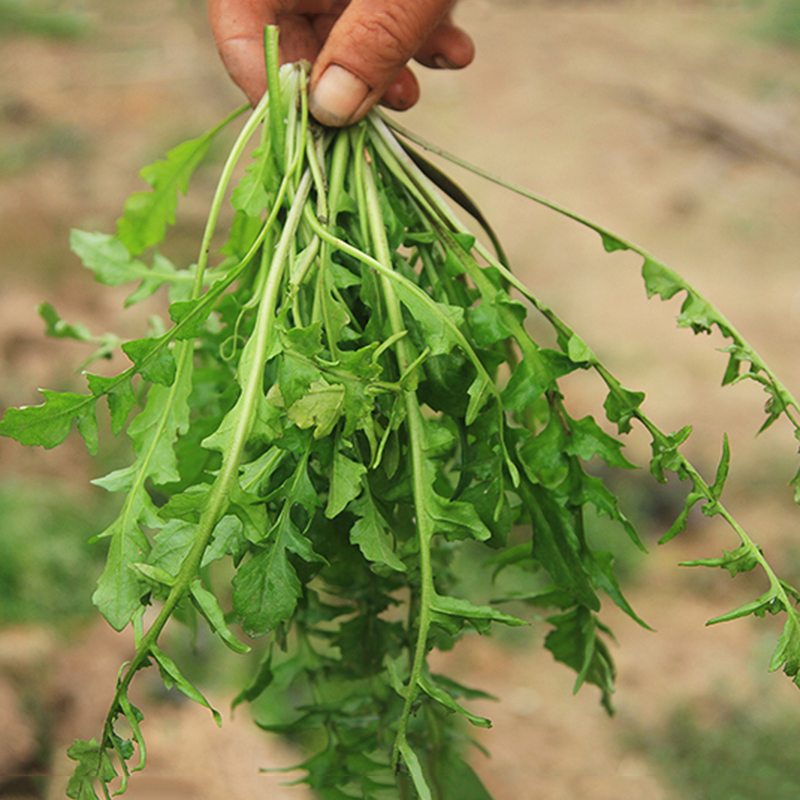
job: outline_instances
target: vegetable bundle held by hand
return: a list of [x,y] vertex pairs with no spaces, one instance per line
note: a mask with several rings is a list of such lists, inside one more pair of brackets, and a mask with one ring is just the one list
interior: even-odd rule
[[[680,532],[694,503],[729,521],[741,545],[723,558],[692,562],[741,572],[761,566],[771,583],[766,595],[718,619],[785,611],[786,625],[771,665],[797,676],[800,629],[795,590],[775,576],[760,550],[719,502],[730,464],[727,444],[714,483],[708,484],[677,449],[690,432],[662,433],[640,408],[644,395],[624,388],[571,329],[514,277],[481,214],[452,182],[403,145],[376,111],[350,129],[325,130],[308,117],[306,65],[278,66],[276,31],[269,30],[267,61],[271,89],[245,123],[222,170],[195,265],[179,270],[155,250],[150,267],[139,258],[161,242],[175,215],[177,199],[218,132],[238,114],[198,139],[184,143],[142,173],[153,189],[130,197],[115,236],[75,231],[72,248],[106,285],[139,280],[129,304],[169,287],[171,324],[121,346],[132,365],[114,378],[87,374],[89,394],[45,392],[44,404],[6,412],[0,430],[23,443],[53,447],[65,439],[74,421],[91,451],[97,448],[96,401],[107,398],[113,434],[126,430],[136,454],[132,464],[94,482],[125,497],[119,516],[96,538],[109,540],[108,560],[93,599],[115,630],[133,625],[137,654],[122,670],[100,740],[77,741],[68,753],[77,763],[67,795],[87,800],[145,766],[143,716],[127,697],[135,673],[155,664],[165,683],[206,706],[208,702],[158,643],[169,618],[204,621],[237,654],[251,650],[228,626],[235,621],[253,639],[270,634],[254,679],[233,704],[288,690],[299,703],[286,720],[263,728],[303,737],[317,752],[302,764],[306,783],[325,797],[489,797],[465,759],[463,720],[480,727],[491,724],[462,705],[483,694],[428,670],[431,648],[450,649],[465,630],[525,624],[515,616],[466,600],[454,559],[463,541],[484,542],[494,570],[517,569],[531,590],[512,598],[554,611],[544,645],[583,682],[597,685],[610,712],[615,669],[603,636],[610,631],[598,618],[600,591],[643,626],[619,589],[611,554],[590,549],[582,519],[587,508],[614,519],[639,548],[643,544],[600,478],[585,473],[584,462],[599,457],[608,467],[630,468],[619,443],[590,417],[572,419],[556,381],[573,370],[593,368],[608,387],[605,414],[624,433],[638,420],[653,438],[652,472],[660,480],[669,469],[693,484],[686,507],[664,540]],[[731,325],[675,273],[634,245],[553,204],[545,203],[600,232],[607,249],[632,249],[644,255],[647,290],[666,299],[685,290],[695,331],[717,326],[735,342],[725,379],[734,382],[744,361],[784,410],[798,405]],[[235,211],[218,263],[209,264],[211,241],[236,168],[247,152],[252,159],[229,197]],[[556,332],[557,350],[539,346],[524,329],[526,307],[509,294],[512,287],[531,302]],[[49,305],[42,311],[53,334],[97,342],[106,356],[118,341],[66,325]],[[480,222],[495,252],[478,242],[441,197],[437,184]]]

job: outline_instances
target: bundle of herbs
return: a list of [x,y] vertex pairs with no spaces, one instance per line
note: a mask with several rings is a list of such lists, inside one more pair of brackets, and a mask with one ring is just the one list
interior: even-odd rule
[[[615,520],[639,548],[644,546],[607,485],[584,469],[587,461],[600,458],[609,468],[629,468],[620,443],[591,417],[571,418],[557,381],[575,370],[594,369],[608,388],[604,414],[625,434],[637,420],[653,437],[652,473],[662,482],[668,469],[692,484],[684,510],[663,540],[680,533],[694,504],[726,518],[739,538],[737,550],[699,563],[736,572],[762,567],[770,586],[761,598],[718,619],[783,612],[787,621],[770,666],[797,678],[800,659],[799,593],[776,576],[761,552],[719,501],[730,464],[727,444],[714,482],[708,484],[679,451],[690,429],[665,434],[642,412],[643,393],[628,390],[600,363],[585,342],[513,276],[489,226],[456,185],[395,137],[392,123],[376,112],[348,130],[326,130],[308,118],[305,65],[277,66],[277,32],[268,29],[267,63],[270,91],[247,119],[222,170],[196,263],[179,269],[156,251],[149,267],[139,257],[162,241],[193,171],[232,116],[204,136],[184,143],[142,173],[153,189],[130,197],[115,236],[75,231],[71,246],[98,280],[111,286],[138,280],[129,305],[169,287],[171,325],[120,346],[132,365],[113,378],[87,373],[88,394],[45,392],[43,405],[6,411],[0,432],[25,444],[53,447],[65,439],[74,421],[92,453],[98,446],[97,401],[106,397],[114,435],[126,430],[136,455],[133,463],[94,482],[125,497],[120,514],[96,539],[108,541],[108,559],[93,600],[115,630],[133,626],[137,653],[121,670],[104,728],[97,739],[76,742],[68,752],[77,764],[67,795],[83,800],[124,790],[130,774],[146,765],[143,716],[127,697],[132,678],[145,667],[156,666],[166,684],[209,706],[158,642],[168,620],[200,618],[237,654],[251,650],[229,627],[235,620],[248,637],[272,637],[252,681],[233,702],[253,701],[276,682],[306,699],[273,731],[311,735],[319,748],[302,765],[306,783],[325,798],[487,798],[488,794],[467,762],[465,724],[490,726],[464,706],[483,693],[428,670],[430,650],[451,648],[465,631],[525,623],[509,613],[456,596],[453,559],[464,540],[484,542],[492,569],[520,569],[534,588],[523,597],[533,608],[552,608],[545,647],[577,673],[576,686],[595,684],[610,711],[615,670],[598,614],[603,593],[641,625],[615,579],[612,554],[591,549],[582,522],[587,509]],[[783,413],[794,422],[798,404],[727,320],[675,273],[635,245],[541,198],[525,193],[601,233],[606,250],[631,249],[643,255],[647,291],[665,299],[686,292],[679,323],[700,332],[715,326],[732,341],[725,382],[755,378],[769,394],[767,425]],[[229,198],[236,211],[218,264],[209,264],[210,244],[237,165],[247,153],[253,158]],[[542,347],[525,330],[530,306],[542,313],[557,333],[557,349]],[[494,251],[480,243],[444,201],[439,187],[479,220]],[[66,324],[48,304],[41,309],[52,334],[96,342],[83,326]],[[105,337],[99,353],[115,348],[115,337]]]

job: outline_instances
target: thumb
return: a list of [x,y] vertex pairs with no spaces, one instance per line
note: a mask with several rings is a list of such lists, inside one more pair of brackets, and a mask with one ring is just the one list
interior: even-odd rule
[[322,50],[315,61],[310,80],[310,110],[319,121],[328,125],[339,126],[358,121],[383,95],[400,75],[399,85],[407,88],[406,106],[413,105],[419,95],[415,79],[405,66],[444,18],[452,5],[452,0],[352,0],[332,27]]

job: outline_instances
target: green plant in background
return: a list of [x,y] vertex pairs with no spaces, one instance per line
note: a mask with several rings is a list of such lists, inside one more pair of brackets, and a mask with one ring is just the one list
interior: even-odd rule
[[[377,113],[347,130],[323,130],[308,117],[304,65],[277,66],[277,32],[269,29],[267,59],[270,91],[245,123],[223,168],[195,265],[175,267],[156,249],[174,220],[178,197],[217,135],[238,113],[208,133],[177,147],[141,173],[153,189],[130,197],[114,235],[75,231],[71,246],[103,284],[137,283],[128,304],[168,287],[170,323],[120,347],[132,364],[115,377],[87,374],[88,394],[45,391],[43,405],[7,410],[0,431],[24,444],[55,447],[75,424],[92,453],[98,448],[97,401],[106,398],[114,435],[126,430],[135,450],[135,462],[94,482],[125,497],[119,516],[96,538],[108,540],[108,558],[93,599],[115,630],[133,626],[137,654],[122,668],[101,738],[76,742],[68,753],[78,763],[67,794],[85,800],[118,781],[120,792],[147,760],[141,715],[127,693],[136,672],[155,665],[166,683],[207,707],[207,701],[158,642],[169,619],[203,619],[235,653],[251,649],[228,627],[236,621],[249,637],[271,637],[251,682],[233,701],[238,706],[279,687],[298,699],[285,718],[261,726],[308,743],[304,782],[327,798],[487,798],[488,794],[464,758],[470,737],[461,724],[490,725],[467,708],[482,693],[429,670],[429,651],[453,648],[465,631],[524,625],[524,620],[464,595],[457,552],[483,546],[490,569],[518,573],[515,584],[532,587],[503,597],[551,610],[545,647],[577,673],[576,686],[595,684],[610,712],[615,670],[599,615],[602,593],[644,626],[621,592],[610,552],[591,549],[583,520],[588,510],[611,519],[639,549],[645,549],[611,490],[584,466],[596,458],[612,469],[630,469],[619,442],[589,416],[575,420],[569,412],[557,381],[575,370],[594,370],[608,389],[604,414],[624,435],[637,420],[652,437],[651,473],[661,482],[670,471],[691,484],[685,507],[662,541],[680,533],[694,505],[727,521],[739,539],[733,552],[692,564],[764,572],[770,587],[760,598],[713,621],[782,612],[786,623],[770,664],[797,680],[800,663],[799,593],[780,578],[720,501],[731,461],[727,441],[714,481],[706,481],[679,451],[691,429],[666,434],[642,411],[643,394],[623,387],[576,333],[512,274],[489,226],[454,183],[395,137],[400,128]],[[726,319],[679,276],[649,254],[601,227],[523,190],[524,194],[598,231],[608,252],[627,248],[643,255],[646,290],[665,299],[685,293],[678,324],[702,333],[715,326],[731,341],[724,383],[756,379],[768,394],[766,426],[784,414],[798,430],[796,401]],[[229,197],[235,212],[217,264],[210,265],[212,237],[237,164],[251,150],[252,159]],[[553,326],[556,348],[532,340],[523,324],[531,304]],[[437,186],[478,220],[495,251],[481,244],[446,204]],[[86,341],[92,338],[81,326],[65,324],[48,306],[48,329]]]
[[761,14],[756,24],[756,31],[761,35],[771,40],[796,47],[800,45],[800,2],[796,0],[768,0],[762,4]]
[[86,533],[96,521],[100,508],[87,508],[86,501],[79,503],[70,495],[49,490],[44,497],[38,487],[16,484],[0,488],[0,571],[0,624],[16,624],[34,621],[59,624],[76,616],[84,616],[92,612],[88,592],[102,569],[103,555],[86,542]]
[[90,28],[87,16],[83,13],[61,9],[59,4],[48,2],[28,2],[24,0],[0,0],[0,37],[19,33],[36,36],[58,38],[75,38],[86,33]]
[[766,796],[779,800],[792,800],[800,795],[800,776],[795,747],[786,745],[797,741],[800,731],[797,719],[772,715],[766,718],[753,709],[740,707],[723,702],[713,722],[702,721],[702,715],[688,708],[675,713],[664,729],[639,737],[639,749],[644,742],[644,751],[661,769],[666,778],[679,792],[679,796],[688,800],[761,800]]

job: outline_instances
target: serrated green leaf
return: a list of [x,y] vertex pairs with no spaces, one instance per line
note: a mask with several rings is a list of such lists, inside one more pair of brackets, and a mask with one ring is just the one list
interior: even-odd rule
[[577,601],[594,610],[599,610],[600,604],[583,563],[582,545],[574,529],[574,522],[570,513],[565,509],[542,487],[523,479],[519,488],[521,498],[531,517],[533,532],[532,555],[547,571],[554,582],[561,588],[571,593]]
[[346,506],[362,492],[361,478],[368,472],[368,468],[360,462],[354,461],[343,454],[341,450],[337,449],[334,454],[327,506],[324,514],[331,520],[344,510]]
[[77,762],[73,776],[69,779],[66,791],[66,796],[75,800],[97,800],[97,795],[94,790],[93,785],[94,780],[98,780],[105,784],[113,780],[118,775],[105,749],[94,738],[89,741],[76,740],[67,752],[68,757]]
[[[322,335],[323,331],[321,322],[316,322],[304,328],[297,327],[285,328],[280,331],[281,340],[289,358],[295,353],[310,359],[323,353]],[[295,358],[293,366],[300,366],[301,362]]]
[[168,225],[174,224],[179,192],[186,193],[192,173],[205,156],[220,126],[218,126],[199,137],[186,141],[168,151],[166,157],[142,169],[140,175],[152,187],[152,191],[135,193],[128,198],[124,212],[117,222],[117,239],[135,256],[163,240]]
[[551,617],[547,621],[555,627],[545,638],[545,646],[553,655],[556,660],[572,668],[577,674],[574,692],[578,691],[584,683],[595,684],[601,691],[603,705],[609,714],[613,713],[611,698],[614,692],[614,685],[616,670],[607,647],[598,636],[598,628],[603,629],[593,613],[582,605],[570,611]]
[[132,468],[142,473],[134,483],[141,484],[148,478],[158,485],[179,481],[180,475],[174,445],[179,435],[185,434],[189,426],[189,399],[192,383],[190,369],[183,369],[171,386],[153,385],[148,392],[144,410],[128,426],[128,434],[132,441],[138,460]]
[[[321,371],[315,364],[306,358],[301,358],[287,350],[279,361],[277,382],[284,405],[290,407],[308,393],[312,382],[323,380]],[[313,346],[310,341],[305,340],[305,346]]]
[[563,610],[571,608],[575,605],[575,598],[569,593],[559,588],[554,584],[550,584],[547,588],[540,592],[536,592],[531,594],[513,594],[503,599],[494,602],[523,602],[534,607],[541,608],[557,608]]
[[233,598],[234,610],[246,633],[254,638],[274,630],[278,625],[291,617],[302,594],[302,587],[294,568],[289,561],[285,545],[277,540],[266,549],[243,564],[237,572],[233,580]]
[[443,533],[449,541],[470,538],[480,541],[485,541],[491,537],[491,532],[481,519],[473,505],[469,503],[442,498],[431,489],[427,494],[427,510],[433,522],[434,530],[438,533]]
[[710,333],[712,327],[717,321],[718,316],[716,310],[711,304],[688,287],[687,296],[683,303],[677,319],[678,327],[690,327],[694,333]]
[[713,497],[718,500],[723,492],[726,480],[729,473],[730,463],[730,448],[727,434],[724,434],[723,441],[723,449],[721,459],[717,469],[714,484],[710,487]]
[[519,448],[519,457],[530,480],[543,486],[551,487],[561,484],[569,469],[569,461],[566,452],[568,446],[567,433],[557,417],[553,415],[544,429],[534,437],[529,437]]
[[461,307],[432,301],[426,302],[413,290],[412,286],[404,282],[398,282],[393,285],[398,297],[422,328],[425,335],[425,342],[432,355],[446,354],[454,347],[462,343],[453,330],[461,328],[464,318],[464,311]]
[[214,529],[211,541],[204,553],[201,563],[202,569],[214,561],[228,555],[232,556],[235,564],[239,563],[246,551],[248,542],[245,533],[245,528],[240,518],[232,514],[228,514],[221,519]]
[[782,667],[787,676],[795,678],[800,670],[800,621],[796,612],[792,609],[787,609],[787,618],[782,633],[771,658],[770,671],[775,671]]
[[691,426],[686,426],[678,431],[667,436],[661,435],[654,438],[651,444],[653,455],[650,464],[650,471],[660,483],[665,483],[667,479],[664,470],[675,472],[682,479],[687,477],[683,458],[679,451],[679,447],[687,440],[692,431]]
[[230,630],[225,621],[224,615],[214,594],[204,588],[198,577],[190,585],[191,595],[198,608],[209,624],[213,631],[217,633],[229,649],[236,653],[243,654],[250,652],[251,648],[237,639]]
[[588,503],[593,506],[599,516],[605,516],[621,524],[627,535],[642,553],[649,552],[639,536],[635,528],[619,507],[619,501],[616,495],[609,491],[601,479],[581,473],[579,491],[569,499],[574,506],[585,507]]
[[129,467],[114,472],[93,482],[109,491],[123,491],[128,493],[119,517],[97,538],[111,537],[108,561],[92,599],[115,629],[122,630],[139,607],[144,585],[141,579],[131,567],[134,563],[147,561],[150,546],[139,525],[157,528],[164,526],[146,489],[148,479],[158,485],[179,480],[178,464],[173,446],[177,436],[188,429],[188,398],[191,388],[191,374],[184,368],[171,388],[155,385],[149,390],[145,408],[131,423],[128,430],[138,459]]
[[151,547],[138,525],[139,512],[131,507],[133,503],[126,503],[131,515],[122,515],[102,534],[111,538],[105,567],[99,579],[92,600],[112,627],[118,631],[123,630],[131,620],[141,604],[141,600],[147,589],[147,585],[139,573],[132,566],[146,559]]
[[111,417],[112,432],[116,437],[124,427],[127,418],[136,401],[131,382],[130,377],[118,378],[109,378],[87,373],[86,376],[89,387],[95,397],[106,395]]
[[520,303],[510,300],[506,294],[499,292],[493,299],[484,297],[478,306],[467,311],[467,318],[477,347],[488,347],[513,335],[515,331],[508,324],[505,314],[511,313],[517,322],[522,322],[526,317],[526,308]]
[[[250,429],[248,433],[248,440],[253,441],[270,442],[280,437],[282,433],[281,419],[283,410],[271,402],[263,395],[259,394],[255,402],[255,407],[250,417]],[[240,396],[235,406],[225,415],[217,429],[201,441],[202,448],[219,451],[224,454],[231,449],[237,429],[244,407],[244,397]]]
[[530,352],[514,369],[502,393],[503,406],[509,411],[522,412],[550,388],[556,379],[574,370],[576,366],[563,354],[556,354],[552,351],[539,350]]
[[180,329],[174,333],[177,340],[193,339],[199,337],[202,333],[211,308],[205,296],[196,299],[180,300],[171,303],[169,307],[170,320]]
[[617,424],[619,433],[628,433],[631,429],[631,423],[645,398],[645,393],[626,389],[617,383],[610,390],[604,403],[604,407],[608,420]]
[[[0,421],[0,435],[12,438],[26,446],[35,445],[50,449],[62,443],[69,433],[73,422],[94,417],[94,408],[96,400],[95,396],[64,392],[56,392],[48,390],[40,390],[46,401],[38,406],[25,406],[18,408],[8,408]],[[92,432],[89,423],[84,423],[84,429],[90,436],[90,441],[93,445],[97,442],[91,438]]]
[[254,150],[253,157],[254,161],[245,169],[245,173],[232,193],[231,202],[233,208],[253,217],[258,217],[269,205],[266,184],[268,169],[272,167],[272,154],[268,144],[264,146],[260,146]]
[[665,544],[684,531],[687,525],[690,512],[694,505],[705,498],[705,495],[699,492],[692,491],[687,496],[683,508],[676,519],[667,531],[659,540],[658,544],[661,545]]
[[627,460],[622,453],[623,443],[601,429],[593,417],[587,416],[579,420],[570,419],[569,424],[570,434],[565,452],[580,457],[583,461],[588,461],[595,456],[601,457],[610,467],[633,469],[637,467]]
[[727,569],[733,577],[739,573],[751,571],[759,564],[757,547],[750,544],[743,544],[732,552],[724,551],[724,556],[714,559],[702,559],[680,562],[680,566],[703,566],[712,568],[717,567]]
[[345,387],[340,384],[330,384],[323,377],[311,382],[307,393],[295,402],[287,411],[287,418],[301,429],[315,428],[314,433],[314,439],[321,439],[331,433],[342,415],[344,409]]
[[258,670],[252,682],[235,697],[231,705],[232,710],[244,702],[252,702],[258,698],[272,683],[274,678],[274,673],[272,667],[272,648],[269,648],[261,662]]
[[470,427],[475,421],[479,413],[486,404],[495,396],[496,388],[488,375],[483,372],[479,372],[468,388],[467,393],[470,399],[465,415],[465,424]]
[[644,261],[642,268],[642,274],[646,287],[647,297],[651,298],[657,294],[665,301],[671,298],[679,292],[686,289],[685,282],[673,271],[659,261],[648,256]]
[[178,576],[185,559],[194,543],[197,531],[197,525],[193,522],[189,522],[179,519],[171,519],[155,534],[154,543],[147,562],[173,576]]
[[360,498],[351,502],[347,509],[359,517],[350,528],[350,541],[359,547],[365,558],[369,561],[384,564],[394,570],[402,572],[406,571],[406,566],[395,553],[390,529],[388,524],[378,509],[372,497],[371,493],[367,491],[362,494]]
[[491,796],[472,767],[462,758],[458,750],[453,746],[442,748],[430,769],[436,774],[435,782],[440,791],[440,800],[493,800]]
[[233,609],[249,636],[254,637],[271,631],[291,617],[302,594],[302,587],[294,567],[289,560],[288,552],[292,552],[307,562],[327,562],[314,551],[311,541],[297,527],[291,513],[295,504],[303,507],[308,515],[321,503],[308,476],[307,455],[299,460],[292,477],[273,494],[285,497],[282,512],[269,534],[271,541],[267,548],[242,565],[233,580]]
[[228,230],[228,239],[220,250],[222,254],[228,256],[233,263],[239,263],[251,249],[263,226],[261,218],[248,215],[243,212],[237,211],[234,216]]
[[473,621],[496,621],[513,627],[529,624],[517,617],[499,611],[489,606],[477,606],[465,599],[451,597],[437,594],[431,602],[430,606],[432,610],[441,614]]
[[433,800],[431,791],[426,781],[418,758],[416,754],[404,738],[398,742],[400,752],[411,777],[416,791],[420,800]]
[[430,697],[449,710],[459,714],[469,721],[473,725],[478,727],[491,728],[491,721],[487,718],[476,715],[466,709],[462,706],[443,688],[435,683],[433,679],[422,675],[418,678],[418,684],[423,691]]
[[167,594],[161,591],[162,587],[172,588],[176,582],[176,576],[173,575],[158,567],[144,563],[135,563],[130,566],[150,584],[158,588],[160,592],[157,596],[163,599]]
[[169,387],[175,379],[176,369],[176,363],[173,355],[160,337],[155,338],[151,337],[126,342],[122,347],[122,349],[145,379],[154,383]]
[[783,610],[783,605],[778,598],[775,588],[771,588],[756,600],[736,608],[724,614],[710,620],[705,624],[708,626],[725,622],[751,615],[764,617],[767,612],[773,614]]
[[652,632],[652,628],[637,615],[623,594],[613,570],[613,564],[614,558],[612,552],[594,551],[585,559],[587,570],[597,588],[605,592],[617,606],[642,627]]
[[628,245],[619,239],[614,235],[596,228],[601,237],[604,249],[608,252],[613,252],[621,250],[626,250],[630,249]]
[[147,276],[149,271],[145,264],[135,258],[118,237],[98,232],[91,232],[74,229],[70,235],[70,245],[72,252],[80,258],[85,267],[94,272],[96,280],[106,285],[115,286],[134,280],[140,280]]
[[83,325],[79,323],[69,324],[62,319],[52,304],[45,302],[39,305],[37,310],[40,316],[46,325],[45,334],[50,337],[57,338],[67,338],[87,342],[93,342],[94,338],[89,330]]
[[580,337],[573,333],[568,340],[566,352],[571,361],[582,366],[588,366],[597,362],[597,360],[590,348]]
[[150,653],[157,664],[163,680],[168,689],[174,686],[190,699],[210,710],[218,726],[222,725],[221,715],[212,707],[202,693],[184,677],[173,660],[153,644],[150,649]]

